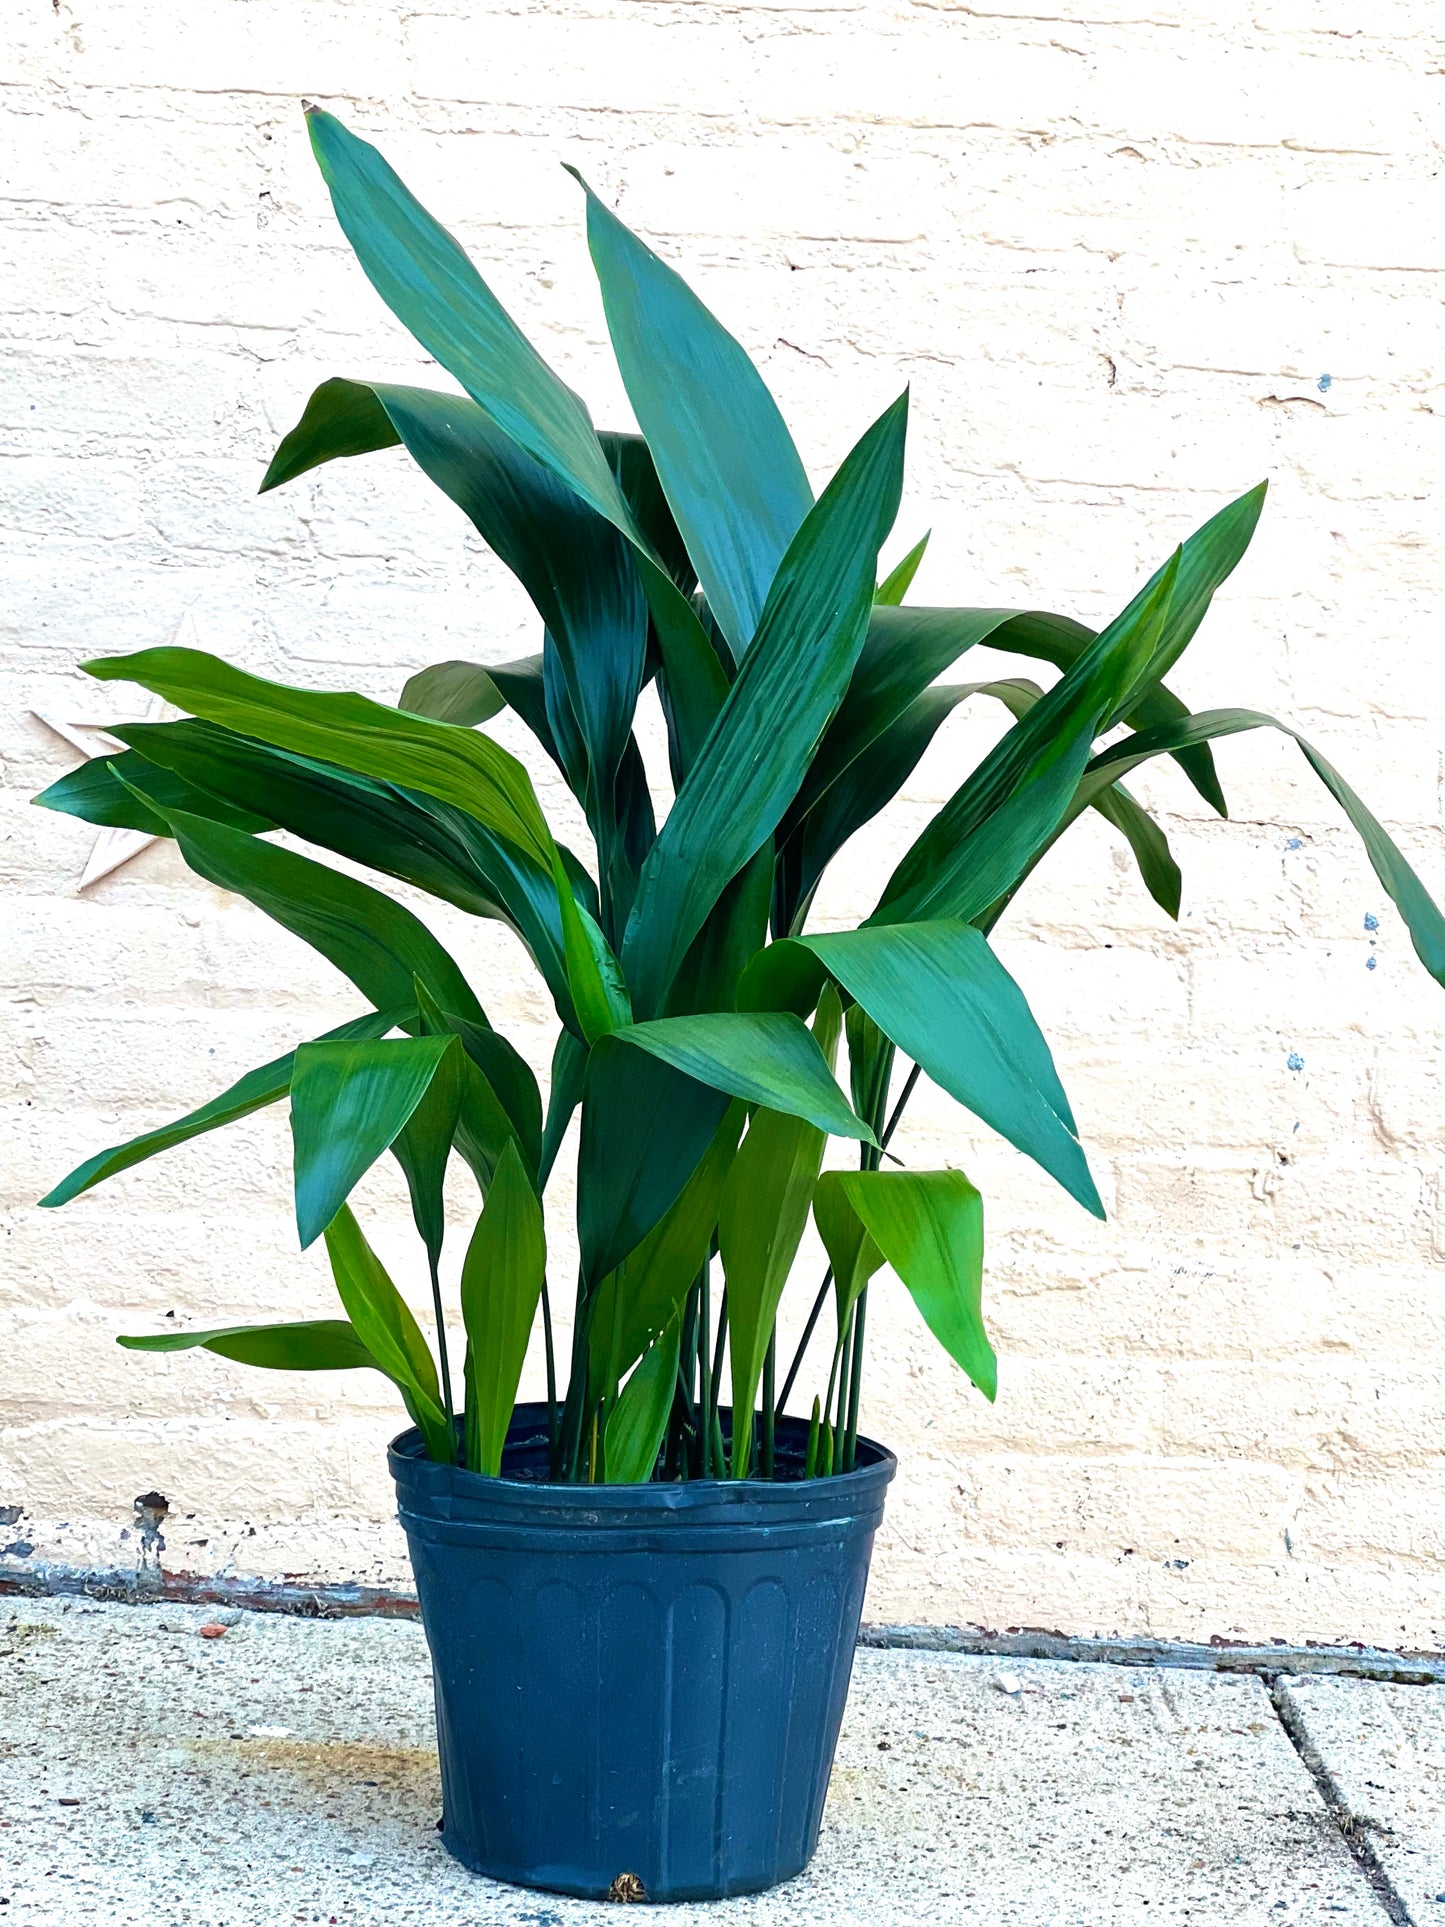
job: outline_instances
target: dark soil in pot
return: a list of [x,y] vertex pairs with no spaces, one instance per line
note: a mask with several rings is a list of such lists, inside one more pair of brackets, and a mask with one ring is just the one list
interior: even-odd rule
[[[518,1405],[499,1480],[427,1461],[414,1430],[396,1440],[389,1455],[433,1661],[447,1848],[467,1866],[500,1880],[593,1898],[702,1899],[760,1890],[799,1873],[813,1855],[848,1686],[874,1536],[897,1461],[883,1448],[860,1438],[855,1471],[830,1479],[567,1487],[546,1483],[545,1406]],[[807,1426],[789,1418],[778,1424],[778,1451],[801,1465]]]

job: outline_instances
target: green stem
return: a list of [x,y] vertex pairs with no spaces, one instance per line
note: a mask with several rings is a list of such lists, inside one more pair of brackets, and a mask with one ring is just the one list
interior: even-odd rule
[[866,1285],[859,1295],[855,1308],[853,1324],[853,1345],[848,1395],[848,1408],[841,1470],[851,1473],[855,1464],[861,1379],[868,1292]]
[[453,1462],[455,1462],[455,1414],[443,1307],[437,1259],[429,1252],[428,1259],[439,1355],[441,1387],[449,1437],[452,1441]]
[[699,1376],[698,1407],[700,1425],[698,1477],[710,1477],[712,1421],[712,1381],[709,1367],[710,1325],[710,1260],[705,1260],[699,1275],[699,1315],[697,1333],[697,1360]]
[[563,1415],[561,1446],[561,1473],[565,1483],[575,1483],[579,1481],[588,1388],[588,1340],[592,1301],[579,1271],[573,1328],[569,1380]]
[[548,1419],[549,1457],[550,1469],[554,1478],[558,1468],[557,1464],[560,1435],[558,1417],[553,1326],[548,1285],[544,1274],[541,1292],[541,1300],[545,1348]]
[[761,1430],[759,1453],[760,1474],[766,1480],[773,1480],[775,1473],[775,1410],[774,1385],[777,1346],[775,1325],[765,1355],[763,1368]]

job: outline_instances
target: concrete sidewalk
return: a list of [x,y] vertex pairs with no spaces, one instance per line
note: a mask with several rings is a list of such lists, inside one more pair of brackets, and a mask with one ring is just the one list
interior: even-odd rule
[[[861,1649],[819,1853],[807,1875],[768,1896],[652,1911],[656,1921],[766,1927],[912,1927],[919,1922],[1114,1927],[1124,1924],[1445,1923],[1445,1688],[1317,1678],[1268,1685],[1252,1675]],[[78,1600],[0,1600],[0,1927],[67,1927],[71,1921],[157,1927],[266,1927],[296,1921],[339,1927],[566,1927],[615,1917],[611,1908],[497,1886],[465,1873],[441,1848],[427,1650],[416,1624],[364,1619],[321,1621],[178,1606],[104,1606]]]

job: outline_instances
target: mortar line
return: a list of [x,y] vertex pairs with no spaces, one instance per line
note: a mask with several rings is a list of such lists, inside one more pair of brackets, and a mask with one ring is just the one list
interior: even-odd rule
[[1379,1858],[1366,1826],[1352,1813],[1339,1786],[1307,1732],[1306,1726],[1284,1691],[1280,1675],[1268,1681],[1268,1690],[1277,1719],[1311,1778],[1328,1813],[1350,1853],[1389,1919],[1399,1927],[1414,1927],[1411,1914]]
[[[1207,1643],[1145,1638],[1099,1638],[1034,1628],[989,1629],[976,1627],[864,1623],[859,1632],[859,1646],[991,1657],[1252,1674],[1270,1683],[1280,1675],[1345,1676],[1405,1685],[1445,1685],[1445,1652],[1403,1653],[1360,1644],[1294,1646],[1278,1641],[1251,1643],[1215,1639]],[[415,1595],[405,1590],[338,1582],[310,1585],[287,1579],[208,1577],[117,1568],[91,1569],[52,1563],[0,1559],[0,1597],[81,1597],[132,1605],[161,1604],[212,1606],[316,1618],[372,1617],[415,1620],[420,1616]]]

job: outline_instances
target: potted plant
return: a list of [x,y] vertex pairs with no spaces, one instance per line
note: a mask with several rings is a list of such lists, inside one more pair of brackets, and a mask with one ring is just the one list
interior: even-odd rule
[[[194,871],[256,904],[348,976],[366,1008],[169,1126],[90,1159],[43,1200],[56,1206],[162,1149],[289,1096],[300,1243],[325,1240],[345,1318],[121,1339],[140,1351],[196,1347],[285,1371],[375,1367],[393,1380],[414,1423],[390,1453],[434,1662],[447,1846],[472,1868],[582,1895],[682,1900],[758,1889],[801,1870],[814,1849],[891,1456],[857,1430],[870,1278],[888,1265],[974,1386],[992,1399],[996,1364],[981,1315],[982,1201],[962,1172],[905,1169],[886,1148],[922,1073],[1104,1215],[1048,1045],[988,938],[1038,860],[1091,807],[1127,839],[1154,900],[1177,915],[1181,880],[1162,831],[1120,780],[1164,754],[1223,816],[1210,740],[1273,722],[1248,710],[1190,713],[1165,681],[1253,534],[1265,491],[1248,492],[1187,539],[1102,633],[1055,614],[902,606],[923,546],[876,584],[902,481],[907,396],[870,426],[816,500],[776,405],[743,351],[679,278],[584,187],[588,236],[615,353],[641,434],[601,432],[374,148],[312,109],[310,136],[342,227],[379,294],[464,393],[328,380],[275,453],[263,489],[327,462],[401,444],[520,578],[544,623],[540,654],[495,667],[447,661],[410,678],[397,706],[265,681],[192,649],[161,648],[87,664],[90,674],[155,691],[189,719],[115,727],[127,751],[52,785],[45,806],[171,836]],[[1003,703],[1013,723],[912,844],[858,929],[810,932],[809,909],[828,862],[894,796],[951,710],[980,694]],[[512,928],[546,983],[560,1022],[547,1100],[455,961],[417,917],[378,888],[266,838],[276,828]],[[359,1177],[389,1149],[404,1173],[432,1287],[433,1349],[346,1203]],[[1385,831],[1323,757],[1299,746],[1354,825],[1428,972],[1445,982],[1445,921]],[[554,838],[524,768],[480,728],[506,704],[530,727],[582,806],[595,848],[587,864]],[[563,1361],[540,1198],[576,1111],[578,1277]],[[456,1151],[483,1198],[459,1274],[465,1356],[449,1355],[441,1283],[443,1176]],[[780,1371],[775,1320],[810,1211],[831,1259],[796,1356]],[[660,824],[632,727],[646,685],[661,698],[675,797]],[[1059,670],[1047,690],[1025,678],[938,685],[958,657],[983,642]],[[806,1419],[785,1414],[801,1361],[831,1296],[833,1341]],[[548,1363],[546,1401],[516,1404],[524,1355],[539,1315]],[[829,1136],[857,1145],[857,1169],[823,1171]]]

